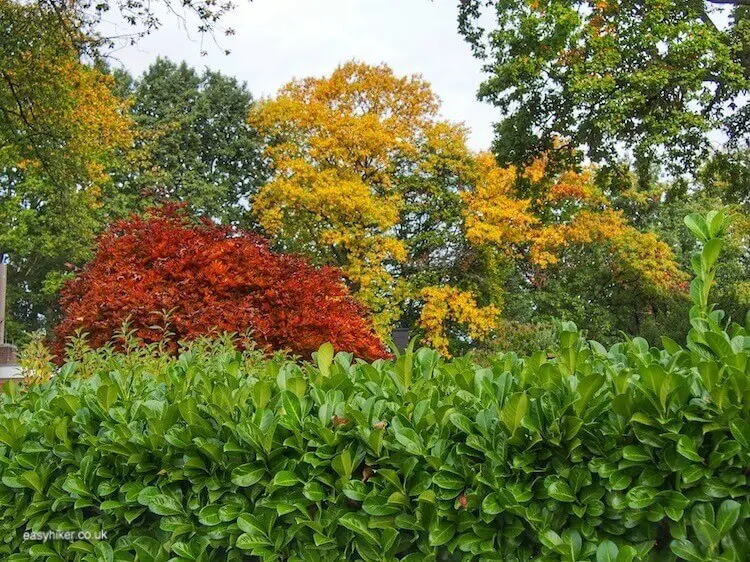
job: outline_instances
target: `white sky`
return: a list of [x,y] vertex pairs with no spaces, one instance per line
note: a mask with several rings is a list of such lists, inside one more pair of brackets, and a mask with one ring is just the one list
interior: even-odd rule
[[[223,25],[235,29],[236,36],[219,38],[220,47],[232,50],[228,56],[208,39],[202,48],[196,34],[191,39],[174,16],[164,15],[162,28],[133,46],[119,49],[114,55],[133,75],[140,75],[159,55],[177,61],[183,60],[199,69],[207,67],[244,80],[255,97],[273,95],[279,87],[293,78],[327,75],[341,62],[356,59],[373,64],[385,62],[399,74],[419,73],[430,82],[443,103],[442,114],[445,118],[466,123],[472,130],[470,145],[475,150],[488,149],[492,139],[492,123],[498,120],[497,110],[476,100],[476,92],[481,81],[480,61],[473,58],[468,45],[457,32],[457,0],[295,0],[235,0],[239,7],[223,21]],[[202,49],[209,53],[201,57]]]

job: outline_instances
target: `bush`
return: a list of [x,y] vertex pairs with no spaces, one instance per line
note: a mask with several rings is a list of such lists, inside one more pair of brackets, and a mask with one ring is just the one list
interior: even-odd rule
[[546,322],[528,323],[505,320],[500,320],[494,332],[494,336],[487,346],[487,350],[481,348],[480,352],[483,356],[488,353],[494,354],[512,351],[521,356],[530,355],[537,351],[548,349],[557,345],[558,337],[558,328],[554,322]]
[[147,343],[168,339],[173,350],[177,348],[177,342],[213,333],[250,331],[252,339],[262,348],[284,349],[307,357],[324,342],[331,342],[338,348],[373,360],[387,355],[364,309],[352,298],[343,282],[341,272],[334,268],[314,269],[301,258],[272,252],[261,238],[251,234],[206,222],[194,225],[176,206],[154,210],[149,217],[118,222],[100,238],[95,258],[63,289],[61,301],[64,317],[56,330],[59,340],[57,350],[59,355],[67,339],[79,331],[85,331],[93,347],[109,343],[127,321],[138,337]]
[[[0,536],[6,537],[0,551],[5,559],[157,560],[240,560],[252,555],[267,560],[498,560],[511,561],[750,560],[750,490],[746,474],[750,459],[750,323],[722,325],[722,314],[707,305],[723,223],[721,215],[690,223],[706,232],[703,252],[694,262],[692,330],[685,348],[666,338],[659,350],[638,337],[607,348],[582,338],[571,323],[562,324],[554,355],[540,352],[522,359],[512,352],[494,357],[489,367],[479,367],[465,357],[446,362],[430,349],[409,350],[392,361],[352,362],[352,356],[322,345],[311,365],[238,352],[230,346],[188,348],[181,356],[144,364],[128,355],[98,350],[96,375],[82,378],[77,372],[84,360],[69,361],[50,384],[6,392],[0,412]],[[44,544],[23,540],[22,532],[48,530],[106,530],[108,539]]]

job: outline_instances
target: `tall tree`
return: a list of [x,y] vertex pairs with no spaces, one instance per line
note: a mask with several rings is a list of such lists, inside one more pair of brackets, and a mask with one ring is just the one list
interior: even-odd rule
[[[674,173],[695,172],[709,148],[709,132],[719,129],[738,142],[747,138],[747,127],[742,126],[745,109],[735,113],[736,106],[741,106],[750,81],[747,6],[735,6],[727,25],[721,25],[718,4],[747,4],[743,1],[669,0],[462,0],[459,5],[459,29],[472,46],[475,54],[485,61],[489,78],[481,85],[478,97],[497,106],[504,114],[497,126],[494,149],[501,163],[525,164],[544,153],[571,156],[570,148],[584,150],[584,155],[597,162],[616,160],[624,151],[632,154],[643,179],[647,177],[655,163],[666,162]],[[495,22],[489,32],[482,28],[485,16]]]
[[[619,296],[638,294],[641,308],[683,289],[683,278],[669,247],[653,234],[637,230],[596,184],[593,170],[557,169],[546,155],[523,167],[499,167],[491,154],[474,154],[466,147],[466,128],[437,118],[438,104],[428,85],[416,77],[398,78],[385,66],[373,67],[353,62],[338,68],[330,77],[306,79],[288,84],[275,99],[262,102],[251,114],[250,121],[267,137],[275,174],[252,201],[260,224],[280,248],[309,255],[318,263],[341,265],[359,299],[376,312],[382,332],[401,316],[421,328],[425,341],[445,352],[457,351],[492,334],[506,302],[514,315],[520,312],[513,302],[519,294],[527,293],[529,314],[517,318],[525,322],[551,316],[555,298],[543,312],[533,302],[558,272],[589,290],[603,309],[616,303]],[[567,308],[561,311],[587,325],[585,311]]]
[[408,247],[412,241],[420,259],[428,259],[451,233],[443,219],[425,206],[440,200],[441,212],[455,213],[457,185],[450,186],[466,173],[468,154],[464,128],[438,119],[438,101],[428,84],[418,76],[397,77],[389,67],[350,62],[338,67],[331,76],[295,81],[283,87],[275,99],[264,101],[251,113],[250,121],[263,133],[270,144],[269,152],[275,175],[252,202],[260,224],[281,249],[310,255],[317,263],[341,266],[360,299],[376,313],[379,327],[384,332],[401,316],[401,303],[411,290],[403,277],[396,279],[399,267],[410,257]]
[[121,73],[118,77],[122,92],[129,97],[137,134],[135,166],[127,166],[118,174],[119,190],[131,196],[130,201],[142,205],[168,201],[187,202],[199,214],[228,223],[248,225],[249,219],[247,208],[249,201],[265,178],[263,156],[259,136],[246,120],[253,102],[245,84],[216,72],[207,70],[200,74],[184,63],[179,64],[163,59],[158,60],[136,82]]
[[109,181],[106,172],[117,151],[131,144],[130,122],[124,105],[112,92],[112,78],[79,61],[79,53],[57,26],[60,15],[45,6],[35,7],[0,0],[0,174],[0,251],[9,258],[9,337],[20,338],[22,328],[31,329],[44,326],[54,312],[55,294],[66,274],[66,263],[85,260],[98,223],[102,191]]

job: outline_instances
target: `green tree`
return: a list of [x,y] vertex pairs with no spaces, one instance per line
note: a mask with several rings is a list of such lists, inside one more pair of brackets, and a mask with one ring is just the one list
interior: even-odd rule
[[113,80],[96,69],[81,63],[78,50],[58,28],[60,15],[45,5],[36,8],[0,0],[0,250],[9,260],[9,308],[8,337],[17,340],[24,330],[45,327],[54,315],[56,292],[67,272],[66,263],[79,263],[85,260],[100,218],[102,194],[109,180],[105,170],[112,165],[116,153],[131,144],[130,123],[123,104],[112,92]]
[[262,145],[256,132],[246,121],[253,102],[245,84],[216,72],[207,70],[200,74],[184,63],[179,64],[159,58],[136,82],[123,72],[117,74],[121,93],[130,97],[132,115],[137,127],[136,157],[130,161],[130,168],[118,172],[119,198],[130,196],[127,204],[141,205],[167,201],[188,202],[193,210],[199,214],[229,223],[248,225],[247,205],[266,177],[263,161]]
[[[549,150],[561,157],[572,154],[568,148],[581,149],[593,162],[615,161],[625,150],[634,159],[641,178],[649,177],[655,163],[667,162],[673,171],[695,170],[709,149],[708,132],[721,129],[737,142],[748,134],[742,120],[746,108],[735,111],[749,87],[747,6],[736,6],[725,26],[717,4],[748,4],[743,0],[624,0],[462,0],[459,5],[459,28],[491,76],[480,86],[479,97],[503,110],[504,118],[497,124],[494,149],[501,163],[524,163]],[[494,27],[488,31],[482,28],[485,16],[494,20]],[[493,15],[484,13],[488,6]]]
[[721,199],[727,203],[750,205],[750,152],[746,149],[736,149],[715,153],[701,169],[699,176],[700,182],[704,189],[710,194]]

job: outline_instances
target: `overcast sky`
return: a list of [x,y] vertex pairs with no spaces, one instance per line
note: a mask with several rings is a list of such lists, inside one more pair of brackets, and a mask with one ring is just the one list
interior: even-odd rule
[[[441,115],[451,120],[465,122],[472,130],[470,145],[475,150],[488,149],[492,138],[492,124],[499,117],[495,109],[476,100],[476,91],[482,79],[480,63],[472,57],[469,47],[457,33],[457,0],[295,0],[235,0],[239,5],[223,24],[236,30],[235,37],[220,37],[220,47],[232,50],[227,56],[209,40],[202,47],[197,36],[190,37],[174,17],[164,16],[162,29],[143,39],[136,46],[119,49],[114,56],[133,74],[141,74],[159,55],[177,61],[183,60],[200,69],[206,66],[245,81],[254,96],[273,95],[280,86],[294,77],[329,74],[340,62],[355,59],[374,64],[386,62],[399,74],[419,73],[432,83],[434,90],[443,102]],[[209,53],[201,57],[202,49]]]

